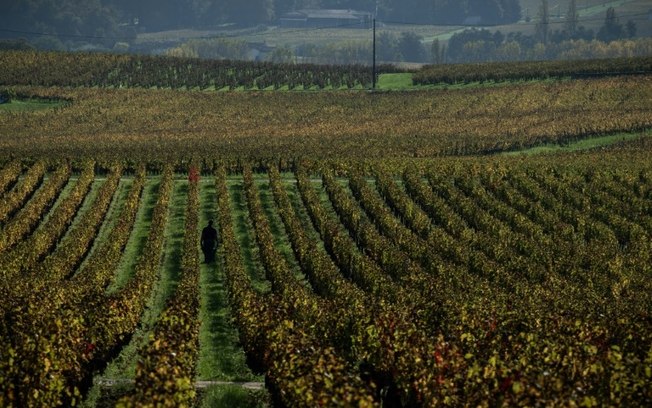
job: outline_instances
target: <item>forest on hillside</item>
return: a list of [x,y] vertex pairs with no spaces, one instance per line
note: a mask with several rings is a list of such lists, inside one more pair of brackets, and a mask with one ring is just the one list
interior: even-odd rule
[[208,27],[226,23],[234,23],[245,26],[250,26],[274,22],[285,13],[295,10],[311,8],[334,9],[351,9],[377,13],[379,18],[404,22],[427,23],[461,23],[469,16],[481,16],[484,24],[508,23],[516,21],[522,16],[519,0],[314,0],[249,0],[245,2],[233,0],[14,0],[9,5],[3,5],[0,20],[1,35],[10,37],[13,31],[25,31],[69,36],[106,37],[128,37],[135,34],[134,26],[150,31],[156,31],[194,27]]

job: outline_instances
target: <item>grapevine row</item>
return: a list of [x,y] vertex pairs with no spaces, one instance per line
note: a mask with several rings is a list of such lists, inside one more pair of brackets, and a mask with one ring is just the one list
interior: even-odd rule
[[617,174],[612,178],[607,178],[603,187],[606,194],[605,199],[610,200],[612,206],[617,206],[615,203],[623,207],[622,214],[632,220],[639,223],[647,232],[648,234],[652,234],[652,206],[638,194],[632,180],[627,180],[627,174]]
[[430,228],[428,232],[428,241],[437,249],[448,255],[457,262],[465,266],[483,278],[492,279],[496,276],[503,276],[502,267],[486,254],[487,248],[477,246],[473,232],[459,216],[452,211],[447,203],[439,197],[426,185],[422,184],[420,175],[415,168],[409,168],[404,172],[403,177],[406,190],[429,216],[432,222],[441,228]]
[[53,252],[25,276],[25,280],[32,286],[30,290],[37,290],[41,288],[36,282],[45,283],[44,278],[56,281],[71,276],[82,262],[84,257],[90,250],[94,239],[104,219],[118,187],[121,175],[121,170],[116,168],[110,175],[100,189],[92,204],[92,210],[86,211],[67,234]]
[[198,178],[189,180],[188,199],[186,210],[180,282],[172,298],[158,320],[153,334],[148,343],[139,350],[141,357],[136,369],[135,390],[128,396],[123,398],[117,405],[126,407],[147,405],[160,406],[188,406],[195,397],[194,376],[199,344],[199,241],[197,233],[199,229],[199,187]]
[[[11,339],[7,345],[20,362],[3,359],[0,363],[4,365],[11,377],[31,379],[26,383],[5,383],[10,387],[2,391],[10,395],[9,402],[19,406],[24,403],[29,405],[35,401],[48,401],[55,405],[73,403],[79,399],[81,384],[90,373],[92,354],[95,344],[88,340],[88,327],[93,321],[84,321],[96,310],[104,305],[97,300],[103,298],[103,289],[119,261],[132,228],[144,181],[143,171],[135,180],[118,222],[105,243],[91,255],[82,273],[83,279],[77,278],[70,281],[51,281],[52,277],[45,274],[37,274],[28,281],[21,281],[22,286],[16,287],[10,299],[14,308],[9,310],[6,318],[14,319],[14,324],[8,328]],[[41,293],[43,286],[47,287],[47,292]]]
[[[361,157],[385,160],[390,152],[396,168],[403,169],[408,161],[399,158],[433,158],[438,156],[487,154],[522,149],[543,144],[560,144],[622,132],[635,133],[646,136],[652,124],[649,94],[652,87],[652,75],[640,78],[549,82],[446,91],[389,92],[370,95],[353,92],[238,92],[220,93],[141,89],[57,88],[17,87],[27,97],[37,99],[75,100],[69,107],[42,111],[42,115],[4,115],[0,128],[3,138],[0,153],[6,156],[65,158],[78,157],[141,160],[179,159],[193,155],[212,161],[217,159],[237,162],[237,157],[265,161],[270,159],[290,161],[298,157],[346,159],[354,161]],[[43,119],[47,121],[51,144],[43,142]],[[645,136],[635,142],[643,145],[637,156],[644,160]]]
[[473,232],[473,239],[476,243],[476,247],[485,249],[485,253],[508,271],[514,272],[514,276],[525,277],[532,280],[538,277],[540,279],[546,272],[545,268],[549,263],[539,249],[542,242],[534,242],[528,237],[514,231],[510,227],[494,216],[491,212],[480,207],[477,202],[466,196],[449,181],[440,179],[431,174],[428,181],[436,194],[447,202],[449,206],[469,227]]
[[94,162],[90,161],[83,166],[81,175],[67,196],[57,207],[49,217],[46,223],[38,228],[33,235],[21,242],[11,250],[0,255],[0,265],[2,265],[3,281],[7,282],[19,272],[32,270],[37,262],[45,257],[63,235],[86,196],[95,177]]
[[173,173],[170,166],[165,166],[158,191],[158,197],[152,213],[152,219],[146,243],[142,253],[137,260],[134,276],[117,292],[101,298],[101,307],[94,307],[89,310],[89,319],[92,323],[89,338],[93,346],[89,353],[93,353],[93,359],[100,360],[108,354],[135,330],[159,272],[165,239],[164,231],[168,218],[170,197],[172,192],[173,178]]
[[45,213],[54,202],[68,180],[71,170],[69,164],[65,163],[54,172],[41,189],[37,191],[29,202],[18,212],[16,216],[5,225],[0,235],[0,253],[5,251],[22,240],[31,232],[32,232]]
[[383,169],[379,167],[375,172],[376,184],[380,193],[402,222],[421,238],[425,240],[430,248],[434,249],[444,257],[447,261],[456,263],[460,261],[459,255],[452,249],[444,249],[441,244],[437,246],[437,243],[445,243],[450,241],[450,237],[446,236],[444,231],[441,231],[437,225],[432,223],[427,213],[418,205],[399,187],[394,179]]
[[143,166],[138,166],[134,179],[128,195],[125,201],[116,223],[101,244],[86,259],[83,265],[69,280],[71,285],[80,293],[74,295],[81,297],[103,292],[112,278],[125,248],[135,221],[136,216],[146,179],[145,171]]
[[480,81],[506,81],[524,79],[538,79],[572,77],[593,77],[649,73],[652,72],[652,59],[648,57],[636,57],[634,58],[621,58],[575,61],[498,62],[467,64],[446,64],[427,66],[415,74],[413,78],[413,83],[423,85],[444,83],[451,84],[464,82],[465,83]]
[[[552,158],[524,161],[507,158],[416,161],[407,166],[370,162],[364,166],[345,162],[313,163],[320,176],[314,181],[300,162],[295,173],[297,198],[289,198],[295,180],[282,181],[276,166],[266,169],[274,206],[257,187],[258,181],[246,161],[231,166],[243,171],[244,191],[253,237],[273,292],[263,295],[250,284],[234,229],[225,169],[219,165],[215,178],[221,242],[217,273],[225,272],[230,308],[251,368],[266,375],[266,385],[279,406],[343,405],[444,406],[495,404],[511,405],[646,406],[652,403],[649,368],[652,364],[650,310],[652,291],[650,284],[652,186],[649,160],[621,160],[645,156],[620,150],[612,155],[580,154],[565,162]],[[111,173],[95,194],[87,195],[94,178],[93,163],[83,163],[82,175],[64,193],[48,192],[60,175],[65,186],[67,162],[48,162],[52,170],[6,225],[31,217],[32,211],[48,217],[41,225],[31,224],[23,240],[1,252],[2,300],[0,326],[0,406],[59,406],[79,403],[93,375],[117,354],[136,329],[160,267],[173,177],[172,163],[164,166],[148,239],[138,260],[134,277],[113,293],[104,292],[132,233],[146,178],[143,165],[135,164],[135,177],[120,212],[114,204],[122,172]],[[196,352],[198,282],[176,292],[186,297],[173,318],[160,317],[166,334],[140,350],[142,361],[135,391],[119,404],[194,404],[193,371]],[[97,225],[80,244],[86,251],[68,254],[76,260],[64,275],[51,275],[38,264],[43,259],[62,256],[88,213],[76,215],[85,197],[89,207],[104,194],[109,197],[100,225],[116,219],[100,238]],[[198,270],[198,220],[188,212],[199,207],[197,189],[191,181],[186,217],[183,270]],[[309,285],[296,276],[273,234],[284,235]],[[42,195],[61,196],[50,211],[38,204]],[[409,268],[400,269],[386,254],[408,262]],[[28,244],[43,240],[32,255]],[[278,232],[274,232],[276,216],[283,222]],[[336,179],[334,167],[348,176]]]
[[381,197],[372,190],[360,172],[353,171],[349,177],[349,185],[352,192],[368,215],[378,228],[379,232],[385,236],[396,246],[406,253],[414,260],[419,262],[426,271],[447,275],[451,274],[454,267],[441,257],[439,253],[432,251],[429,245],[414,232],[401,223],[391,212]]
[[342,230],[338,221],[320,205],[318,196],[311,184],[309,176],[304,169],[300,169],[297,174],[297,183],[303,203],[309,214],[315,228],[319,232],[325,247],[346,278],[350,279],[364,290],[380,298],[387,299],[392,302],[411,298],[400,286],[395,285],[388,275],[371,259],[357,250],[357,245],[347,232]]
[[[270,180],[277,204],[298,260],[314,287],[321,288],[325,295],[336,303],[338,320],[346,324],[340,329],[345,341],[339,346],[354,360],[361,361],[381,390],[385,404],[428,405],[444,399],[452,383],[444,384],[438,380],[447,369],[447,365],[442,363],[444,358],[453,360],[458,355],[440,339],[434,339],[417,329],[413,309],[394,307],[364,294],[349,281],[343,279],[333,262],[315,244],[306,238],[285,193],[280,185],[278,171],[272,167],[270,171]],[[429,373],[416,384],[415,373]],[[352,343],[348,346],[347,335]]]
[[3,51],[0,56],[6,63],[7,68],[0,76],[0,85],[26,85],[78,87],[138,87],[149,88],[154,87],[214,89],[230,88],[263,89],[271,86],[277,89],[285,85],[291,89],[316,87],[320,88],[345,86],[349,89],[359,85],[366,86],[371,83],[371,71],[362,65],[349,66],[298,64],[280,64],[264,62],[253,62],[137,55],[117,55],[94,53],[90,54],[14,51]]
[[[267,372],[266,382],[278,400],[288,406],[309,406],[317,404],[328,404],[346,406],[353,404],[363,407],[376,406],[369,385],[364,383],[359,376],[351,372],[349,365],[336,354],[332,347],[323,346],[310,334],[292,320],[290,311],[295,308],[274,295],[263,299],[252,290],[248,277],[243,269],[240,251],[233,231],[224,170],[218,172],[216,180],[218,192],[218,207],[220,211],[220,234],[224,243],[225,268],[229,284],[229,294],[244,348],[248,355],[256,365]],[[295,355],[301,355],[302,359],[295,359]],[[329,382],[324,382],[323,378],[328,378]]]
[[[494,313],[494,322],[489,321],[489,325],[485,326],[486,336],[492,335],[484,339],[478,336],[483,331],[469,333],[461,332],[456,337],[463,340],[463,344],[466,344],[465,351],[469,356],[473,355],[479,357],[483,354],[482,350],[492,350],[504,353],[510,349],[503,349],[504,346],[496,347],[495,339],[494,335],[501,333],[508,333],[512,332],[513,328],[526,323],[534,319],[540,321],[547,327],[546,331],[534,330],[529,330],[522,334],[526,337],[516,339],[512,338],[512,342],[508,347],[520,347],[516,344],[523,344],[529,351],[521,354],[522,361],[529,361],[534,362],[543,359],[543,361],[548,361],[552,358],[548,354],[553,344],[556,347],[566,342],[569,348],[575,350],[582,347],[581,343],[569,345],[564,331],[560,331],[559,322],[549,321],[547,317],[542,318],[538,309],[545,306],[546,299],[553,301],[555,305],[554,310],[560,309],[571,313],[575,307],[573,303],[573,297],[576,297],[578,288],[573,285],[574,289],[570,290],[566,290],[556,293],[541,291],[546,287],[539,287],[527,281],[517,280],[512,283],[514,283],[515,292],[519,294],[519,297],[510,302],[514,312],[521,316],[516,322],[520,322],[517,326],[506,325],[500,328],[496,327],[496,321],[501,322],[504,318],[513,319],[510,314],[503,311],[496,315]],[[598,324],[594,323],[594,327],[585,326],[585,323],[576,322],[577,330],[571,330],[577,338],[581,338],[585,339],[588,337],[606,335],[605,330],[605,323],[610,320],[608,319],[597,319]],[[511,387],[517,380],[518,383],[517,393],[521,398],[526,396],[522,394],[523,387],[529,387],[535,383],[525,386],[527,377],[524,370],[529,365],[523,365],[518,369],[516,381],[512,372],[512,374],[494,386],[502,388],[503,384],[507,384],[515,391],[514,387]],[[645,351],[634,348],[629,348],[627,352],[632,360],[628,370],[636,370],[645,359]],[[510,357],[501,362],[504,376],[504,370],[513,370],[514,362]],[[580,365],[590,364],[591,357],[581,353],[576,363]],[[532,347],[537,341],[541,341],[545,338],[549,338],[546,342],[548,350],[536,347]],[[598,393],[592,395],[600,395],[604,390],[597,387],[595,382],[590,385],[591,393]],[[572,377],[572,373],[564,372],[566,370],[560,370],[557,374],[561,378],[565,378],[563,382],[569,381],[566,379]],[[515,302],[519,298],[527,299],[528,293],[535,294],[543,299],[532,298],[531,302],[519,300]],[[610,336],[613,336],[613,341],[619,344],[624,344],[621,339],[616,339],[622,334],[618,333],[611,333]],[[640,384],[641,379],[634,371],[630,371],[628,375]],[[493,299],[491,303],[495,307],[500,305],[504,300],[490,297],[489,299]],[[487,361],[495,367],[496,361],[500,361],[500,358],[496,359],[500,354],[493,356],[492,360]],[[574,318],[578,318],[583,314],[575,312],[570,316],[578,316]],[[468,375],[470,379],[474,376],[473,371],[469,371]],[[641,333],[640,341],[648,335]],[[529,367],[535,367],[537,363],[530,363]],[[473,387],[469,388],[469,384],[465,384],[465,389],[473,389]],[[566,320],[570,326],[572,320],[568,321],[566,317],[561,320]],[[636,302],[635,304],[643,305],[645,302]],[[554,284],[554,276],[549,275]],[[620,398],[624,395],[620,394],[615,398]],[[535,341],[530,340],[534,338],[540,339]],[[468,318],[478,318],[472,315]],[[585,318],[587,311],[583,312]],[[468,217],[464,222],[469,222]],[[481,359],[477,360],[477,362],[484,361]],[[599,367],[609,366],[609,362],[604,366]],[[486,366],[485,371],[491,366]],[[537,386],[542,386],[539,381]],[[617,311],[609,311],[610,314]],[[535,375],[533,371],[529,375]],[[476,344],[472,346],[473,342],[477,342]],[[596,322],[595,317],[591,318]],[[470,212],[467,216],[472,216]],[[562,399],[567,397],[560,396]],[[479,347],[485,344],[485,347]],[[492,357],[490,355],[484,358]],[[532,341],[531,345],[527,344]],[[632,391],[631,387],[628,392]],[[558,287],[563,289],[563,286]],[[617,318],[622,320],[622,317]],[[647,330],[642,331],[647,333]],[[635,389],[639,386],[634,386]],[[630,324],[629,322],[624,324]]]
[[[294,321],[303,327],[309,328],[310,334],[317,339],[324,339],[322,346],[331,346],[335,348],[334,353],[349,344],[348,333],[348,328],[360,323],[352,319],[351,315],[343,313],[347,309],[337,308],[331,299],[320,298],[303,286],[298,281],[291,273],[287,263],[274,247],[273,239],[268,222],[264,214],[250,168],[246,167],[243,174],[246,195],[257,241],[261,250],[261,258],[271,281],[273,289],[277,286],[277,291],[281,299],[289,305],[292,305],[290,310]],[[355,369],[351,368],[351,376],[359,377]]]
[[13,214],[17,212],[41,184],[47,170],[47,163],[42,160],[37,162],[28,170],[24,176],[12,190],[3,196],[0,202],[0,225],[5,224]]
[[5,165],[0,172],[0,194],[5,194],[8,189],[13,186],[18,179],[22,171],[22,164],[20,159],[14,159]]

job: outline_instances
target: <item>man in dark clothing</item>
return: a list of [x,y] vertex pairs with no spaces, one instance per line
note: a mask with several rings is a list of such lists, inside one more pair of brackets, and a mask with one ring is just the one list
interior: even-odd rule
[[215,260],[215,252],[217,247],[217,243],[218,237],[217,230],[213,226],[213,222],[214,221],[210,220],[208,226],[203,229],[201,237],[201,247],[205,257],[205,263],[213,263]]

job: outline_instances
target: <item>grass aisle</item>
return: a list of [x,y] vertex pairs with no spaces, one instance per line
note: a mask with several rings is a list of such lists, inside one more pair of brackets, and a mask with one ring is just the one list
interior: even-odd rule
[[116,192],[113,197],[106,215],[100,226],[99,230],[94,240],[90,249],[82,262],[77,269],[77,271],[82,270],[86,263],[87,259],[90,259],[95,251],[101,246],[113,229],[117,222],[117,220],[123,209],[127,198],[133,184],[133,179],[125,179],[123,176],[120,181]]
[[646,137],[652,137],[652,130],[648,130],[631,133],[619,133],[607,135],[590,137],[567,143],[547,144],[519,150],[502,152],[502,155],[513,156],[525,155],[523,156],[542,154],[561,153],[595,149],[609,146]]
[[119,290],[134,276],[138,260],[145,246],[152,220],[153,211],[157,201],[160,184],[160,178],[148,178],[145,183],[138,211],[130,237],[112,283],[107,289],[107,293],[111,294]]
[[[222,254],[218,251],[217,263],[211,265],[201,264],[200,277],[201,305],[200,312],[200,351],[197,369],[197,379],[201,381],[240,382],[262,382],[264,377],[254,375],[246,364],[246,357],[239,341],[238,333],[231,321],[224,272],[222,268]],[[252,407],[264,405],[267,399],[265,390],[249,390],[237,385],[223,384],[225,385],[213,385],[199,391],[201,407]],[[211,219],[215,220],[217,215],[215,183],[212,179],[206,178],[200,182],[200,228],[206,226]]]
[[31,235],[37,230],[47,223],[53,213],[55,213],[57,209],[64,200],[69,196],[71,191],[74,187],[78,181],[79,177],[75,175],[71,176],[66,184],[57,197],[55,201],[49,210],[44,215],[38,226]]
[[105,179],[96,179],[92,183],[90,188],[88,192],[84,198],[81,205],[75,214],[72,221],[59,241],[59,243],[63,242],[74,228],[80,223],[80,220],[84,218],[84,214],[89,211],[92,210],[92,206],[101,188],[107,180]]
[[[139,327],[135,332],[131,340],[114,360],[109,363],[104,373],[95,377],[94,384],[83,406],[88,407],[113,407],[118,399],[132,388],[133,384],[129,380],[133,380],[138,356],[138,349],[148,341],[148,337],[165,305],[167,300],[175,290],[178,282],[181,265],[181,253],[184,230],[188,183],[184,181],[175,180],[172,195],[170,201],[170,211],[165,232],[165,245],[160,277],[153,289]],[[116,382],[109,387],[100,385],[112,382]],[[137,218],[137,225],[146,221]],[[149,212],[144,210],[143,215]]]

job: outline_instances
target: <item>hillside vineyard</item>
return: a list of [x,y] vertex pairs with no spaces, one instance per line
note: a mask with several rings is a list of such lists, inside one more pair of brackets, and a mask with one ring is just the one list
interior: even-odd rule
[[[136,162],[41,160],[7,160],[0,169],[0,314],[0,407],[55,406],[79,403],[106,366],[128,346],[164,273],[177,276],[161,313],[137,349],[138,366],[128,388],[115,400],[121,408],[144,404],[191,405],[197,401],[197,368],[206,357],[198,333],[209,328],[198,316],[206,295],[200,283],[206,274],[223,280],[228,297],[226,325],[237,331],[249,368],[263,375],[272,400],[280,406],[440,406],[481,405],[648,406],[652,404],[652,282],[652,166],[649,142],[600,152],[526,159],[500,157],[414,161],[396,167],[389,162],[300,161],[284,162]],[[216,264],[202,264],[199,235],[209,219],[214,220],[220,236]]]
[[32,114],[0,114],[0,153],[5,157],[87,157],[99,160],[176,160],[180,157],[205,156],[226,160],[272,158],[426,158],[455,155],[479,155],[523,149],[544,144],[566,144],[582,139],[622,132],[637,133],[652,128],[652,79],[649,75],[575,80],[537,81],[465,88],[372,93],[335,91],[311,92],[240,91],[226,92],[209,92],[191,90],[131,88],[125,89],[34,87],[14,87],[16,94],[28,98],[62,100],[65,106]]

